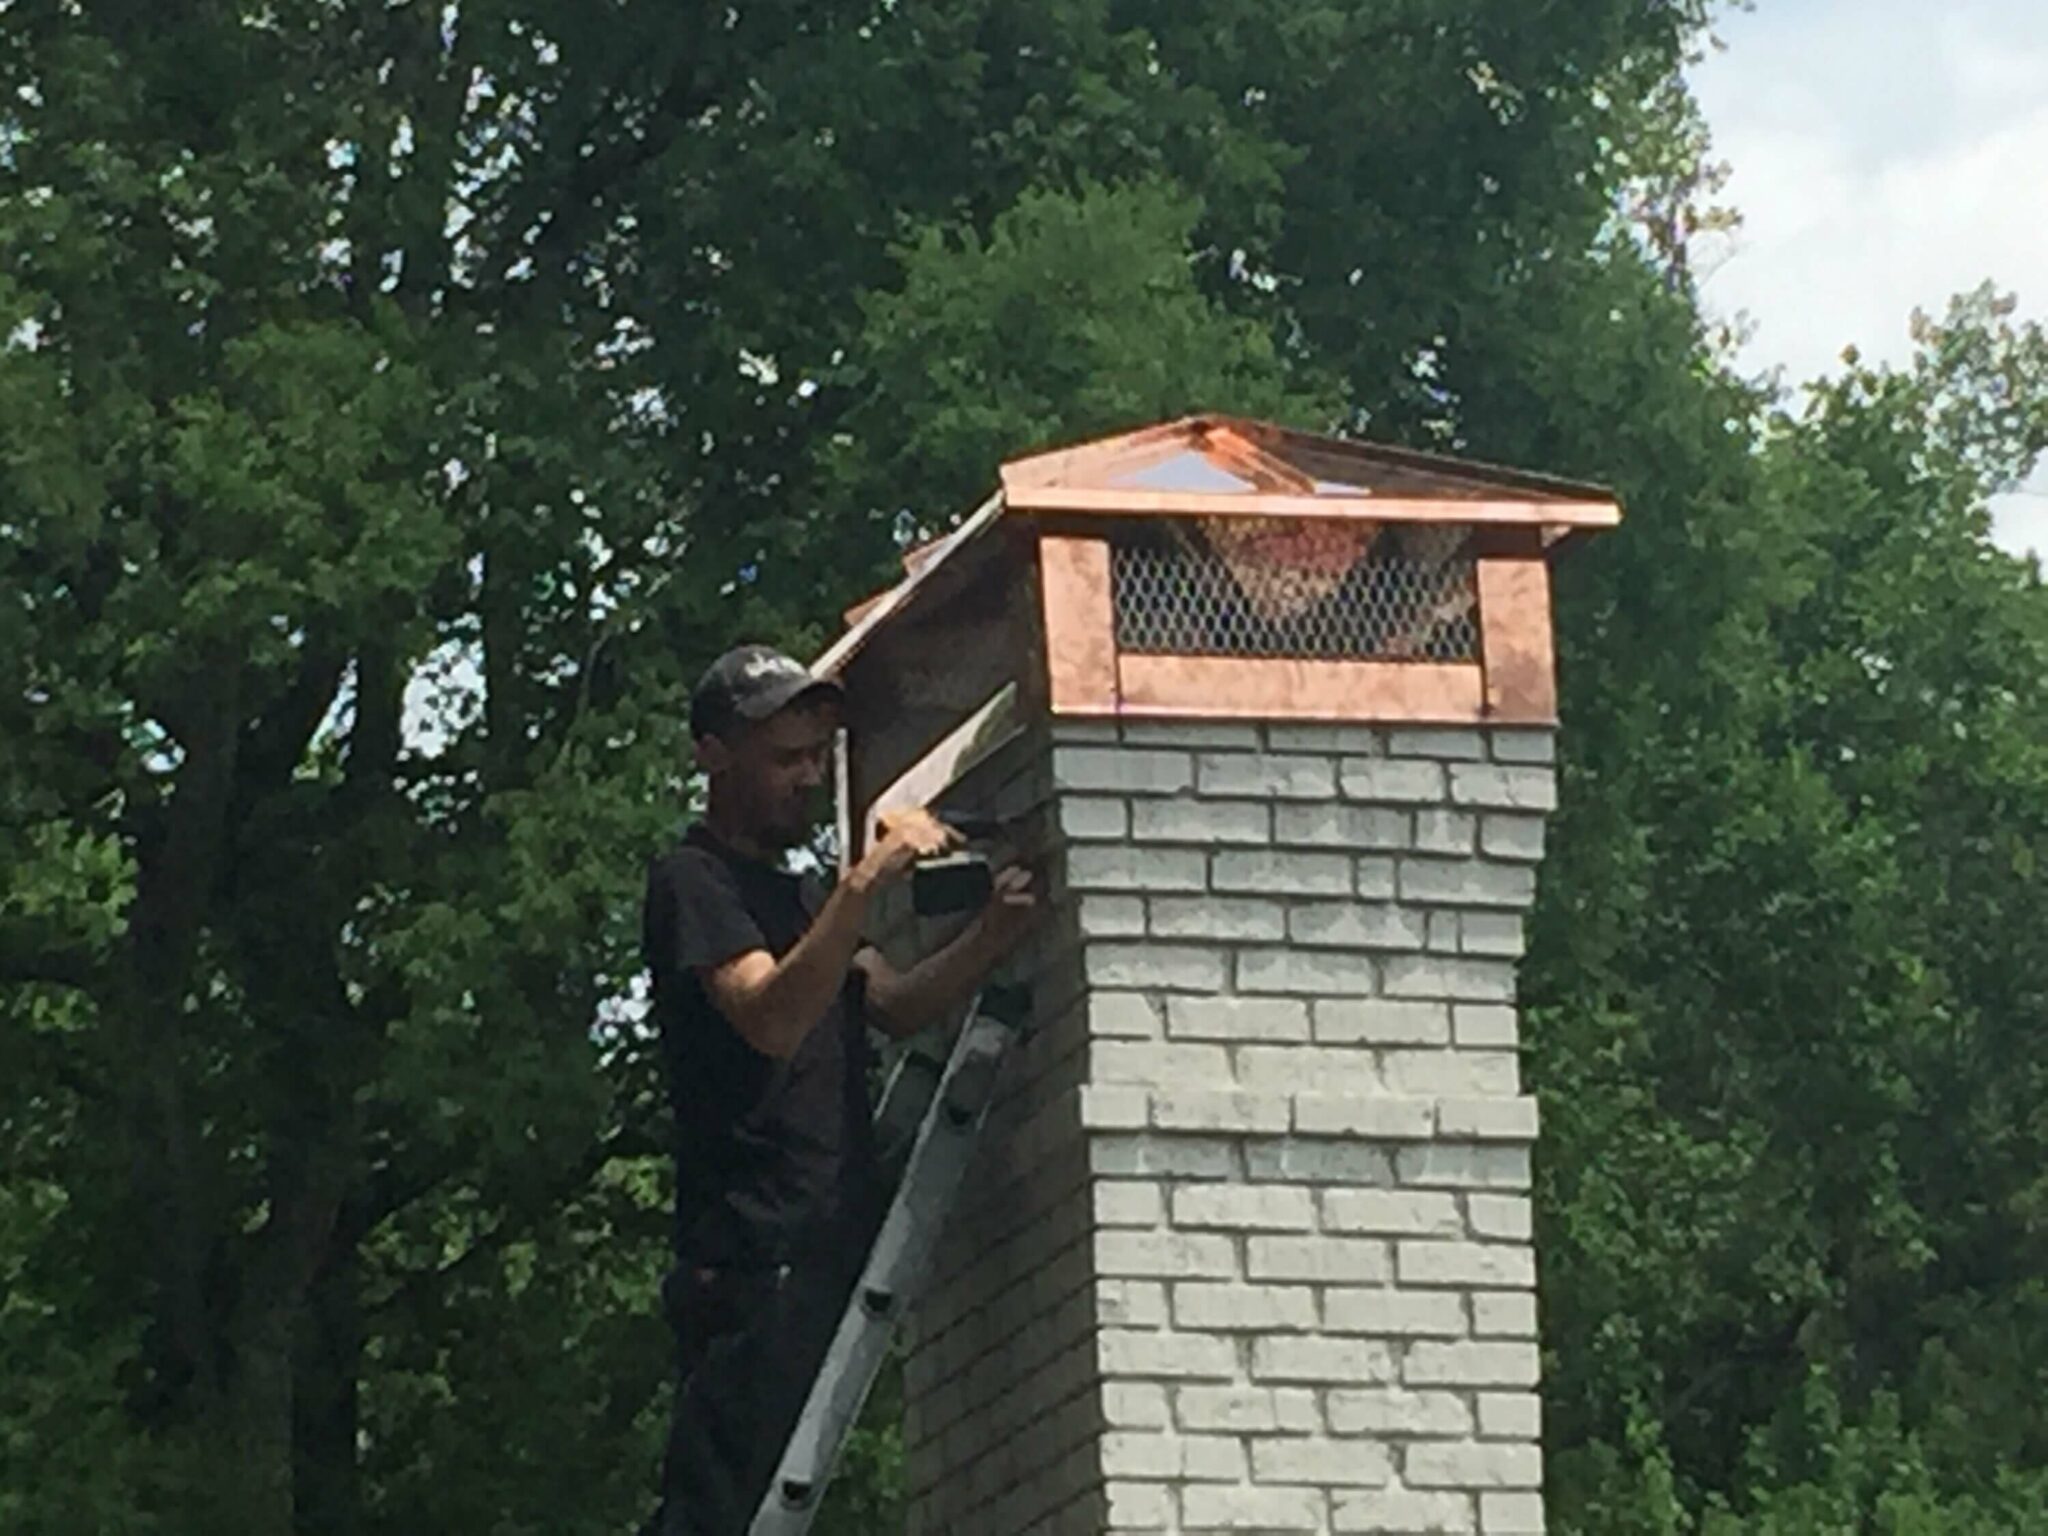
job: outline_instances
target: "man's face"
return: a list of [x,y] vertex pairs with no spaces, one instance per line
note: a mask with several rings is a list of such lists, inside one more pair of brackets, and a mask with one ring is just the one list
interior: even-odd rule
[[743,830],[766,848],[787,849],[805,842],[824,813],[824,792],[833,777],[833,748],[840,716],[836,701],[824,699],[793,705],[760,722],[738,729],[731,739],[708,739],[699,750],[708,771],[721,780],[721,796],[727,797]]

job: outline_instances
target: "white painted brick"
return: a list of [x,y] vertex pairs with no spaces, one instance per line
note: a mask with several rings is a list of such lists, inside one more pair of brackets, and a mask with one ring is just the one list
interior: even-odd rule
[[1208,846],[1216,844],[1266,844],[1271,838],[1272,808],[1264,802],[1203,801],[1180,799],[1141,799],[1133,806],[1131,835],[1139,842],[1178,842]]
[[1304,724],[1272,722],[1265,725],[1265,736],[1269,749],[1279,751],[1366,755],[1379,755],[1384,751],[1385,736],[1378,728],[1357,724]]
[[[1438,1107],[1438,1131],[1445,1139],[1491,1141],[1529,1141],[1537,1138],[1539,1118],[1537,1100],[1528,1097],[1443,1098]],[[1504,1055],[1511,1064],[1515,1058],[1507,1053],[1462,1052],[1457,1054],[1477,1060],[1492,1060]],[[1482,1092],[1513,1092],[1492,1086]]]
[[1310,1005],[1303,1001],[1282,998],[1173,996],[1167,1000],[1167,1034],[1175,1039],[1246,1041],[1306,1041],[1310,1035]]
[[1084,953],[1085,976],[1091,986],[1157,988],[1203,992],[1221,991],[1227,983],[1226,955],[1213,948],[1181,944],[1108,942],[1089,944]]
[[1388,996],[1438,998],[1466,1001],[1513,1001],[1515,986],[1515,969],[1511,963],[1488,959],[1401,955],[1384,960],[1385,991]]
[[1089,1173],[1099,1177],[1167,1177],[1191,1179],[1222,1179],[1234,1176],[1239,1169],[1239,1147],[1235,1139],[1186,1135],[1163,1136],[1143,1135],[1099,1135],[1088,1138]]
[[[1311,951],[1282,948],[1257,948],[1241,951],[1236,958],[1236,983],[1239,991],[1303,995],[1368,996],[1376,992],[1376,962],[1350,951]],[[1395,955],[1387,964],[1402,965],[1408,957]]]
[[1393,899],[1397,887],[1396,862],[1393,858],[1377,855],[1361,855],[1356,860],[1354,889],[1358,896],[1371,900]]
[[1502,809],[1547,812],[1556,809],[1555,771],[1547,767],[1476,764],[1455,764],[1450,769],[1450,796],[1455,803]]
[[1405,1448],[1403,1482],[1412,1487],[1505,1488],[1533,1488],[1541,1485],[1541,1455],[1534,1445],[1420,1441]]
[[[1251,1374],[1255,1381],[1322,1382],[1349,1385],[1392,1383],[1398,1378],[1392,1348],[1382,1341],[1351,1338],[1306,1338],[1278,1337],[1253,1340]],[[1449,1345],[1410,1345],[1410,1349],[1473,1347]],[[1526,1385],[1521,1381],[1503,1385]]]
[[1246,1184],[1242,1185],[1200,1185],[1173,1190],[1170,1201],[1173,1224],[1179,1228],[1218,1228],[1264,1231],[1311,1231],[1315,1222],[1315,1203],[1311,1190],[1292,1184]]
[[1209,1087],[1227,1084],[1231,1078],[1227,1052],[1221,1045],[1174,1042],[1162,1043],[1109,1040],[1091,1042],[1089,1049],[1090,1074],[1097,1083],[1120,1082],[1159,1086]]
[[1412,815],[1405,810],[1374,806],[1331,804],[1283,805],[1276,808],[1273,829],[1275,842],[1291,846],[1378,850],[1402,850],[1412,845]]
[[1239,748],[1254,750],[1261,744],[1258,726],[1251,722],[1182,720],[1172,721],[1128,718],[1122,721],[1122,738],[1126,744],[1137,747],[1183,747],[1222,749]]
[[1361,1094],[1379,1091],[1380,1083],[1371,1052],[1354,1048],[1307,1045],[1243,1045],[1236,1048],[1236,1070],[1239,1082],[1249,1088],[1298,1094],[1324,1092]]
[[1433,952],[1456,954],[1461,948],[1459,913],[1449,909],[1427,910],[1427,949]]
[[1316,1328],[1315,1294],[1306,1286],[1188,1283],[1175,1284],[1172,1297],[1174,1326],[1187,1331],[1276,1333],[1288,1331],[1309,1332]]
[[1465,912],[1460,917],[1461,948],[1465,953],[1520,957],[1526,949],[1525,925],[1520,915],[1504,913]]
[[1340,786],[1345,799],[1405,803],[1434,803],[1444,799],[1446,791],[1444,769],[1434,761],[1369,758],[1346,758],[1340,763]]
[[1180,897],[1154,897],[1149,901],[1151,932],[1158,937],[1223,941],[1274,941],[1285,937],[1289,911],[1280,901],[1238,896],[1205,895]]
[[1490,858],[1534,863],[1542,859],[1545,849],[1545,823],[1541,816],[1490,814],[1482,819],[1480,845],[1483,852]]
[[1247,1173],[1253,1178],[1343,1185],[1385,1185],[1394,1181],[1394,1162],[1388,1148],[1358,1142],[1290,1138],[1244,1143],[1242,1154]]
[[1446,1192],[1372,1189],[1332,1189],[1321,1192],[1322,1225],[1328,1231],[1376,1233],[1403,1236],[1434,1235],[1453,1236],[1463,1233],[1463,1224],[1456,1197]]
[[1503,1240],[1529,1240],[1533,1232],[1532,1203],[1528,1197],[1474,1194],[1464,1197],[1470,1229],[1478,1236]]
[[1448,1043],[1451,1037],[1450,1008],[1440,1001],[1348,1000],[1316,1000],[1312,1005],[1314,1038],[1319,1042],[1334,1044],[1428,1045]]
[[[1293,942],[1304,945],[1399,949],[1418,947],[1423,939],[1423,916],[1413,910],[1389,905],[1366,905],[1353,902],[1316,902],[1286,908],[1286,933]],[[1249,938],[1275,937],[1279,935],[1246,934]]]
[[1492,757],[1498,762],[1511,763],[1552,764],[1556,757],[1556,732],[1549,728],[1519,728],[1495,727],[1491,734]]
[[1297,1134],[1358,1137],[1373,1140],[1423,1140],[1435,1135],[1435,1102],[1429,1099],[1357,1094],[1348,1095],[1301,1093],[1294,1096],[1294,1128]]
[[1163,1282],[1102,1277],[1094,1286],[1095,1322],[1102,1327],[1158,1329],[1170,1326],[1166,1287]]
[[[1389,1092],[1419,1095],[1457,1095],[1459,1106],[1491,1095],[1514,1095],[1519,1089],[1518,1061],[1514,1052],[1396,1048],[1383,1051],[1380,1056],[1382,1078]],[[1519,1101],[1497,1097],[1491,1102],[1510,1105]],[[1456,1134],[1444,1128],[1440,1113],[1439,1132],[1447,1136]]]
[[1351,860],[1342,854],[1293,852],[1273,850],[1232,850],[1215,853],[1210,860],[1210,885],[1218,891],[1255,893],[1265,895],[1344,895],[1352,890],[1353,876]]
[[1396,1181],[1405,1186],[1523,1190],[1530,1187],[1530,1160],[1527,1146],[1442,1144],[1399,1148],[1395,1155]]
[[1472,1433],[1472,1413],[1464,1397],[1448,1391],[1415,1392],[1394,1388],[1366,1389],[1333,1389],[1326,1395],[1325,1406],[1331,1430],[1340,1434],[1372,1434],[1462,1436]]
[[1459,1003],[1452,1008],[1455,1042],[1462,1047],[1497,1047],[1514,1048],[1518,1043],[1518,1023],[1515,1009],[1511,1006]]
[[1327,758],[1239,753],[1202,753],[1197,760],[1197,783],[1201,795],[1247,797],[1265,799],[1326,799],[1336,794],[1335,764]]
[[[1541,1399],[1536,1393],[1485,1393],[1478,1396],[1479,1431],[1482,1437],[1531,1440],[1539,1439],[1541,1430]],[[1532,1299],[1518,1296],[1514,1300],[1527,1301]]]
[[1183,1490],[1180,1505],[1180,1529],[1184,1531],[1221,1530],[1272,1532],[1317,1531],[1322,1525],[1323,1508],[1322,1495],[1315,1490],[1284,1487],[1226,1487],[1202,1483]]
[[1489,862],[1477,859],[1446,859],[1415,857],[1399,861],[1399,889],[1403,901],[1522,909],[1534,901],[1535,871],[1527,865]]
[[1247,1243],[1246,1269],[1253,1280],[1290,1281],[1329,1284],[1377,1284],[1392,1278],[1390,1244],[1380,1241],[1322,1235],[1313,1237],[1251,1237]]
[[1461,1296],[1450,1292],[1420,1293],[1385,1289],[1330,1289],[1324,1295],[1324,1326],[1332,1333],[1395,1336],[1463,1337],[1468,1330]]
[[1482,1336],[1534,1339],[1538,1331],[1536,1300],[1534,1292],[1476,1292],[1471,1297],[1474,1334]]
[[1060,796],[1058,808],[1060,830],[1069,838],[1086,841],[1123,839],[1128,833],[1129,819],[1125,803],[1122,799],[1074,795]]
[[1194,782],[1192,757],[1187,752],[1104,747],[1056,747],[1053,752],[1054,787],[1067,791],[1157,794],[1175,794],[1191,788]]
[[1077,929],[1083,938],[1142,938],[1146,932],[1146,910],[1143,898],[1133,895],[1087,894],[1079,897]]
[[1071,716],[1055,716],[1048,723],[1048,734],[1055,745],[1074,745],[1116,744],[1121,738],[1115,719],[1090,719]]
[[1333,1501],[1332,1530],[1338,1533],[1385,1533],[1389,1536],[1438,1536],[1442,1533],[1472,1533],[1477,1529],[1471,1499],[1466,1495],[1398,1489],[1340,1497]]
[[1066,884],[1073,891],[1202,891],[1206,884],[1206,861],[1199,850],[1156,847],[1141,848],[1123,844],[1073,846],[1067,853]]
[[1156,1383],[1109,1381],[1101,1384],[1100,1393],[1105,1422],[1112,1428],[1165,1428],[1169,1423],[1167,1388]]
[[1454,1242],[1404,1241],[1397,1246],[1398,1281],[1404,1286],[1486,1286],[1504,1288],[1532,1288],[1535,1284],[1534,1252],[1526,1245]]
[[1180,1480],[1238,1482],[1245,1476],[1245,1455],[1240,1442],[1229,1437],[1148,1433],[1140,1431],[1113,1431],[1101,1436],[1098,1444],[1102,1470],[1108,1477],[1157,1478]]
[[1477,821],[1473,815],[1441,808],[1427,808],[1416,811],[1414,845],[1418,851],[1451,856],[1471,856],[1475,847]]
[[1275,1431],[1278,1427],[1278,1417],[1272,1388],[1191,1386],[1178,1389],[1174,1397],[1174,1411],[1181,1429],[1191,1431],[1217,1431],[1238,1434]]
[[1236,1272],[1236,1251],[1230,1239],[1219,1235],[1104,1229],[1093,1234],[1092,1246],[1096,1273],[1102,1276],[1144,1278],[1232,1277]]
[[1099,1366],[1106,1375],[1166,1378],[1231,1380],[1237,1373],[1237,1351],[1233,1340],[1199,1335],[1106,1329],[1098,1333],[1096,1343]]
[[1164,1531],[1173,1524],[1173,1496],[1170,1487],[1164,1484],[1111,1480],[1104,1485],[1104,1516],[1110,1528],[1117,1531]]
[[1088,994],[1086,1020],[1088,1034],[1095,1038],[1134,1039],[1158,1039],[1163,1033],[1159,1007],[1152,999],[1142,993],[1126,993],[1098,990]]
[[1432,1342],[1410,1344],[1403,1365],[1402,1380],[1409,1385],[1430,1385],[1526,1388],[1536,1386],[1539,1375],[1538,1348],[1531,1342]]
[[1081,1086],[1078,1099],[1079,1126],[1086,1131],[1127,1131],[1144,1129],[1149,1124],[1149,1095],[1146,1089],[1122,1084],[1089,1083]]
[[1186,1131],[1278,1134],[1289,1130],[1291,1102],[1286,1094],[1222,1089],[1161,1088],[1151,1094],[1151,1125],[1163,1131]]
[[1315,1432],[1319,1423],[1314,1391],[1308,1389],[1194,1385],[1177,1388],[1173,1399],[1177,1421],[1183,1430],[1244,1434]]
[[1546,1530],[1542,1494],[1534,1492],[1481,1492],[1480,1499],[1482,1529],[1486,1536],[1543,1536]]
[[1130,1180],[1098,1180],[1089,1187],[1094,1222],[1101,1227],[1155,1227],[1165,1224],[1164,1188],[1159,1182]]
[[1486,756],[1484,739],[1478,730],[1449,728],[1403,727],[1389,729],[1387,750],[1390,756],[1474,760],[1482,760]]
[[1254,1440],[1251,1452],[1252,1476],[1255,1482],[1328,1486],[1381,1487],[1391,1480],[1393,1471],[1392,1449],[1372,1442],[1299,1438]]

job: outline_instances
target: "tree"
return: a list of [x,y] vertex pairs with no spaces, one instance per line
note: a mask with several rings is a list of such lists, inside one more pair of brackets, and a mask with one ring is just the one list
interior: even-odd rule
[[[1632,520],[1564,571],[1569,793],[1529,974],[1551,1138],[1542,1191],[1558,1508],[1582,1530],[1688,1529],[1718,1500],[1758,1528],[1877,1500],[1994,1521],[2038,1496],[1985,1470],[2042,1460],[2023,1352],[2039,1339],[2037,1237],[2039,970],[1996,936],[2039,925],[2039,579],[1982,557],[1979,492],[2039,447],[2039,338],[1981,310],[1928,331],[1928,364],[1910,377],[1860,371],[1798,419],[1725,373],[1691,303],[1683,246],[1713,179],[1676,70],[1705,13],[1696,0],[1521,4],[916,0],[869,9],[503,1],[162,6],[11,0],[0,37],[0,1446],[0,1525],[29,1532],[622,1531],[645,1506],[662,1413],[660,1101],[631,1007],[638,872],[688,793],[679,705],[697,665],[742,633],[807,647],[890,567],[897,537],[964,511],[997,459],[1049,439],[1208,403],[1616,479]],[[886,1521],[889,1443],[879,1429],[843,1519]],[[1928,1471],[1888,1482],[1870,1470],[1908,1444]]]
[[2036,571],[1989,546],[1983,503],[2040,449],[2044,338],[1980,292],[1922,331],[1920,358],[1907,373],[1858,367],[1810,393],[1804,413],[1773,412],[1721,515],[1679,442],[1653,462],[1682,488],[1638,492],[1637,516],[1686,500],[1688,515],[1616,540],[1569,579],[1568,796],[1537,920],[1534,1059],[1549,1119],[1541,1206],[1553,1361],[1551,1440],[1565,1519],[1584,1531],[1686,1530],[1708,1508],[1752,1509],[1760,1531],[1827,1529],[1826,1508],[1877,1518],[2025,1528],[2013,1474],[2043,1463],[2033,1366],[2043,1357],[2040,1287],[2041,1054],[2030,1045],[2048,999],[2038,948],[2017,940],[2045,915],[2039,851],[2048,845],[2048,602]]

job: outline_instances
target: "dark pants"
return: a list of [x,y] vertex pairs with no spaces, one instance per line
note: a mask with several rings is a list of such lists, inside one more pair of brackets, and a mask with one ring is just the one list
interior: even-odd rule
[[680,1270],[664,1290],[678,1341],[679,1378],[663,1473],[661,1506],[643,1536],[745,1536],[775,1471],[850,1294],[857,1265],[812,1263],[775,1269],[722,1271],[708,1278]]

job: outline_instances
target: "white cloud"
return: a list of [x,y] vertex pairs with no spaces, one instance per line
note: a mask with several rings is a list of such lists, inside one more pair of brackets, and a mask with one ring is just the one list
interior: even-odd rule
[[[1745,313],[1756,327],[1741,360],[1756,371],[1779,367],[1795,382],[1833,371],[1846,344],[1870,358],[1902,363],[1909,353],[1908,316],[1917,307],[1939,312],[1949,296],[1987,279],[2019,293],[2023,312],[2048,314],[2048,220],[2039,191],[2048,156],[2048,6],[2037,0],[1951,0],[1938,10],[1919,0],[1768,0],[1762,10],[1728,16],[1718,30],[1729,46],[1696,69],[1693,80],[1722,156],[1734,166],[1728,197],[1744,214],[1744,227],[1719,251],[1705,253],[1707,306],[1722,317]],[[2048,500],[2006,496],[1994,505],[1997,538],[2009,548],[2048,552]]]

